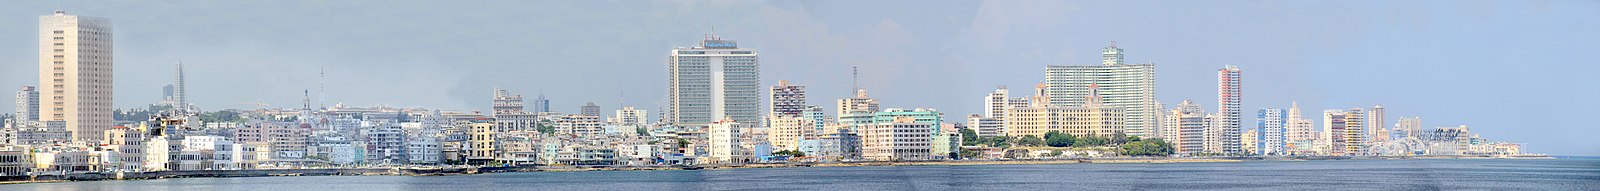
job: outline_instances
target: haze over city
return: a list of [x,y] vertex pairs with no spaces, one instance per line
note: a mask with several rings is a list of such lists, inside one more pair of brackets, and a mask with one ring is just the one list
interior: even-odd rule
[[[1126,62],[1156,64],[1159,102],[1167,108],[1190,99],[1213,111],[1217,106],[1217,68],[1236,64],[1242,71],[1244,121],[1253,121],[1256,108],[1286,108],[1296,100],[1307,112],[1384,105],[1390,117],[1422,117],[1424,127],[1471,126],[1473,131],[1501,141],[1525,143],[1523,152],[1559,155],[1600,155],[1599,130],[1582,120],[1600,115],[1598,64],[1600,45],[1600,3],[1592,1],[1474,1],[1440,5],[1423,2],[1204,2],[1168,1],[1103,4],[1092,2],[999,1],[796,1],[446,2],[399,4],[376,1],[232,2],[191,2],[187,3],[66,1],[62,2],[8,2],[0,12],[0,41],[0,86],[38,85],[39,50],[35,46],[39,17],[55,10],[112,19],[115,27],[115,107],[136,109],[161,100],[162,86],[170,82],[172,67],[180,58],[187,69],[190,101],[204,109],[256,109],[261,102],[273,108],[298,108],[306,90],[316,97],[320,83],[326,82],[326,104],[377,105],[489,111],[491,92],[496,87],[529,96],[545,95],[557,111],[575,112],[586,102],[597,102],[606,112],[626,105],[654,111],[666,103],[667,59],[672,48],[695,46],[709,32],[761,53],[761,87],[772,86],[780,79],[808,87],[810,100],[819,104],[851,96],[851,67],[860,67],[860,86],[888,107],[936,108],[953,121],[981,112],[982,97],[999,85],[1021,96],[1043,79],[1045,65],[1098,65],[1102,48],[1113,42],[1126,51]],[[0,108],[13,108],[12,102],[0,102]]]

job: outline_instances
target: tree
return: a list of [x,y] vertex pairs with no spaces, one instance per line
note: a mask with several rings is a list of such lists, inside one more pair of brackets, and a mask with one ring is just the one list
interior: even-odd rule
[[1092,133],[1089,133],[1083,137],[1078,139],[1071,144],[1075,147],[1101,146],[1106,145],[1107,139],[1103,137],[1098,136]]
[[1116,131],[1110,138],[1110,144],[1116,145],[1120,145],[1129,142],[1130,140],[1127,135],[1124,132],[1120,131]]
[[963,146],[973,146],[978,144],[979,137],[974,130],[970,129],[962,129],[959,131],[962,138]]
[[1062,133],[1058,131],[1050,131],[1045,134],[1045,141],[1048,146],[1055,147],[1067,147],[1072,145],[1076,138],[1072,135],[1067,133]]
[[547,134],[551,134],[555,131],[554,127],[548,124],[553,123],[549,120],[541,120],[536,125],[536,130],[542,133]]
[[1173,152],[1171,145],[1163,140],[1159,139],[1148,139],[1146,140],[1134,141],[1121,145],[1121,152],[1123,155],[1134,156],[1170,156]]
[[1020,138],[1016,141],[1017,145],[1022,146],[1041,146],[1045,143],[1038,137],[1033,135],[1027,135]]
[[807,156],[803,152],[799,151],[789,150],[779,150],[781,151],[774,152],[773,155],[778,156],[801,157]]
[[648,136],[650,135],[648,131],[645,127],[636,127],[636,133],[640,136]]

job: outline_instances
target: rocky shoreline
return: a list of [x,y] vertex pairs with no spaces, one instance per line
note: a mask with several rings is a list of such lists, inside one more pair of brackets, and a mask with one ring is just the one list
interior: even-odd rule
[[954,166],[977,165],[1021,165],[1103,163],[1119,164],[1128,163],[1192,163],[1215,162],[1276,161],[1347,160],[1427,159],[1554,159],[1548,156],[1494,157],[1473,156],[1431,156],[1427,157],[1210,157],[1188,158],[1079,158],[991,160],[925,161],[871,161],[824,163],[773,163],[730,165],[662,166],[516,166],[494,167],[457,166],[441,167],[376,167],[354,168],[226,170],[134,172],[99,173],[85,173],[61,175],[0,176],[0,184],[42,183],[80,181],[169,179],[167,178],[236,177],[300,176],[444,176],[514,172],[566,172],[589,171],[633,171],[656,170],[708,170],[758,168],[848,167],[881,166]]

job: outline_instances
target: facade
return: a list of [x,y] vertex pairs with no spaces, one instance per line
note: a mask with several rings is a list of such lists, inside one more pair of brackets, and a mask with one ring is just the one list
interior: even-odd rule
[[1171,143],[1174,149],[1176,154],[1191,154],[1203,152],[1203,144],[1205,139],[1206,119],[1207,113],[1201,108],[1202,106],[1189,100],[1185,100],[1167,113],[1164,119],[1165,123],[1160,126],[1164,129],[1161,137]]
[[740,128],[743,126],[732,120],[722,120],[713,123],[708,126],[708,158],[707,162],[716,163],[734,163],[739,161],[744,158],[743,151],[740,142]]
[[16,95],[16,109],[13,122],[18,123],[39,121],[40,107],[40,95],[38,89],[33,86],[22,86]]
[[778,85],[771,87],[770,92],[771,99],[769,101],[770,115],[775,116],[801,116],[807,108],[806,99],[805,86],[792,85],[786,80],[780,80]]
[[1090,85],[1098,85],[1106,107],[1124,108],[1127,119],[1123,120],[1129,135],[1144,137],[1155,137],[1155,131],[1159,125],[1159,113],[1161,109],[1156,97],[1155,64],[1123,64],[1123,51],[1114,43],[1103,50],[1102,66],[1058,66],[1054,65],[1046,67],[1045,83],[1048,87],[1046,98],[1051,105],[1064,106],[1076,106],[1085,104]]
[[469,125],[467,145],[467,151],[465,159],[468,164],[485,164],[495,159],[496,132],[494,124],[485,122],[477,122]]
[[724,40],[714,35],[707,35],[699,47],[673,49],[669,58],[668,75],[668,106],[664,118],[666,122],[679,126],[705,126],[716,120],[727,118],[740,122],[750,123],[759,121],[760,69],[758,57],[754,50],[738,48],[734,40]]
[[40,55],[40,86],[41,98],[40,121],[63,121],[73,141],[99,142],[105,131],[112,127],[113,85],[113,54],[112,27],[109,19],[73,15],[69,15],[64,11],[56,11],[53,15],[41,16],[39,29]]
[[648,114],[646,110],[638,110],[631,106],[629,106],[615,111],[615,115],[611,118],[610,122],[614,124],[623,125],[643,125],[647,124],[647,114]]
[[773,115],[769,120],[768,136],[766,141],[769,141],[774,150],[799,150],[799,142],[805,140],[812,140],[817,138],[813,120],[805,117],[794,115]]
[[580,115],[597,116],[603,116],[600,111],[600,107],[593,102],[586,102],[585,106],[580,107]]
[[[1027,98],[1017,97],[1009,97],[1009,90],[1004,86],[999,86],[996,90],[985,97],[984,114],[975,117],[980,117],[984,119],[973,119],[974,117],[969,117],[969,122],[968,126],[976,128],[980,136],[1001,136],[1005,130],[1004,126],[1006,114],[1008,111],[1014,108],[1029,107],[1029,102]],[[979,126],[981,125],[994,125],[992,126]]]
[[[870,123],[872,116],[881,110],[879,103],[876,99],[868,97],[866,90],[862,89],[857,89],[855,96],[850,98],[840,99],[837,102],[837,113],[839,117],[838,121],[843,124],[852,125],[857,125]],[[851,126],[852,130],[856,127]]]
[[1298,106],[1297,102],[1294,102],[1288,111],[1287,127],[1285,132],[1286,150],[1293,154],[1315,154],[1314,146],[1318,144],[1320,136],[1315,132],[1312,120],[1304,118],[1302,111]]
[[1228,65],[1218,71],[1218,77],[1219,111],[1217,114],[1221,116],[1220,122],[1222,126],[1221,133],[1223,141],[1222,152],[1230,154],[1243,154],[1240,141],[1242,128],[1240,103],[1242,95],[1241,82],[1240,76],[1241,72],[1236,66]]
[[1393,130],[1394,137],[1398,139],[1417,137],[1420,137],[1423,133],[1422,128],[1421,121],[1419,117],[1401,117]]
[[1390,131],[1386,125],[1385,114],[1386,109],[1381,105],[1375,105],[1367,114],[1367,135],[1369,142],[1373,142],[1375,143],[1388,141],[1390,137]]
[[1366,133],[1363,130],[1364,113],[1361,108],[1354,108],[1347,110],[1324,110],[1324,116],[1323,141],[1330,147],[1325,154],[1338,156],[1359,155],[1363,154],[1365,138]]
[[1057,131],[1078,136],[1085,136],[1092,135],[1106,137],[1110,137],[1119,132],[1125,132],[1127,117],[1123,108],[1103,105],[1100,97],[1098,85],[1089,85],[1090,93],[1084,98],[1087,102],[1081,106],[1062,106],[1050,104],[1019,108],[1014,108],[1007,112],[1006,129],[1006,135],[1013,137],[1032,136],[1043,138],[1045,134],[1051,131]]
[[967,127],[973,129],[977,135],[981,137],[994,136],[1004,136],[1005,131],[1004,126],[1005,121],[998,119],[989,117],[985,117],[981,115],[975,114],[967,117]]
[[501,132],[535,130],[539,122],[538,115],[532,112],[525,111],[525,104],[521,95],[511,93],[507,90],[501,89],[496,89],[493,98],[491,118],[492,117],[497,130]]
[[887,161],[906,160],[925,160],[932,159],[933,137],[937,124],[933,123],[918,122],[915,118],[903,116],[895,118],[892,122],[869,124],[861,127],[861,149],[862,157],[867,160]]
[[1260,155],[1284,155],[1287,153],[1285,150],[1288,114],[1285,109],[1271,108],[1263,108],[1258,111],[1256,135],[1255,154]]
[[586,115],[566,115],[555,118],[553,121],[553,125],[555,130],[555,134],[572,135],[587,137],[597,137],[603,134],[604,130],[598,116]]

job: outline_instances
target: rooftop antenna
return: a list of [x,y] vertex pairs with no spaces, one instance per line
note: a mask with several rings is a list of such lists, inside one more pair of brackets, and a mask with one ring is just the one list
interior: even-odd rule
[[325,74],[325,67],[319,67],[319,107],[326,109],[325,88],[326,77]]
[[859,90],[859,75],[858,66],[853,65],[852,68],[852,90],[850,90],[850,93],[855,94],[853,93]]

